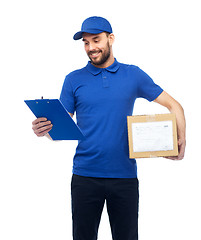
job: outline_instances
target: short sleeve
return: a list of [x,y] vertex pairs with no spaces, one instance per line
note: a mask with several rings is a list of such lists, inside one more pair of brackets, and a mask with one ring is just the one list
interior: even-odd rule
[[75,108],[74,96],[72,86],[70,80],[69,75],[67,75],[64,81],[62,89],[60,96],[60,100],[64,106],[67,110],[69,112],[73,114],[74,114]]
[[151,77],[144,72],[144,71],[139,68],[138,69],[138,88],[138,97],[140,98],[144,98],[151,102],[152,101],[156,99],[163,91],[163,89],[161,87],[154,83],[154,82]]

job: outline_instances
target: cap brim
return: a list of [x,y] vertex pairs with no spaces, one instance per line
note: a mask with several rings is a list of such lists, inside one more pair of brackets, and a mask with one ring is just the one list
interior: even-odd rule
[[87,30],[85,31],[80,31],[75,34],[73,38],[74,40],[78,40],[82,38],[82,34],[85,33],[98,34],[104,31],[98,30]]

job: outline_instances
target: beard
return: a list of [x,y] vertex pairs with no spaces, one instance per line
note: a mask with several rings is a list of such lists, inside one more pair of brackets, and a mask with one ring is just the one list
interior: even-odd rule
[[100,59],[99,60],[95,60],[90,57],[90,54],[94,53],[96,51],[92,51],[88,53],[88,57],[90,58],[91,62],[93,65],[97,65],[98,66],[103,64],[107,61],[110,56],[111,53],[109,43],[107,43],[107,47],[105,51],[103,53],[101,49],[100,51],[102,54]]

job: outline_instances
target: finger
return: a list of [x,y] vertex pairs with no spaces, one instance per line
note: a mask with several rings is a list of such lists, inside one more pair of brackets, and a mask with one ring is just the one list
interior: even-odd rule
[[178,147],[179,153],[177,158],[179,158],[176,160],[182,160],[184,158],[185,146],[185,142],[179,141],[179,143]]
[[185,145],[186,145],[184,140],[183,142],[180,138],[178,141],[178,152],[179,150],[178,156],[165,157],[168,159],[173,160],[182,160],[184,157],[185,149]]
[[45,131],[50,128],[52,128],[53,125],[51,124],[43,126],[42,126],[39,128],[34,129],[34,132],[39,133]]
[[182,143],[179,147],[179,153],[180,157],[184,158],[182,157],[184,157],[185,149],[185,143]]
[[42,137],[49,133],[51,129],[49,129],[45,131],[40,133],[36,134],[38,137]]
[[183,159],[183,156],[179,155],[175,157],[167,157],[168,159],[173,160],[178,160],[178,161]]
[[165,157],[166,159],[173,160],[181,160],[179,156],[173,156],[169,157]]
[[178,160],[177,157],[173,157],[175,156],[171,157],[165,157],[166,159],[173,160]]
[[182,160],[184,157],[184,152],[180,152],[178,156],[178,160]]
[[49,132],[52,128],[52,125],[48,126],[46,126],[36,130],[33,132],[38,136],[43,136]]
[[35,130],[36,130],[42,127],[51,125],[51,121],[43,121],[45,122],[40,122],[32,126],[32,129]]
[[42,117],[40,118],[35,119],[32,123],[34,125],[39,123],[40,122],[47,121],[47,118]]

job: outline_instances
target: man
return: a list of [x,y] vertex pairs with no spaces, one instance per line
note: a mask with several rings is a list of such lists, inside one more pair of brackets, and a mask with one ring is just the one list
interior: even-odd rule
[[[184,157],[185,145],[185,121],[183,109],[180,104],[158,86],[153,81],[146,73],[136,66],[119,63],[113,56],[112,46],[115,38],[110,24],[106,19],[99,17],[90,17],[83,22],[81,31],[74,35],[74,40],[83,39],[85,50],[90,60],[86,67],[75,71],[66,76],[61,93],[60,99],[72,117],[76,110],[77,122],[85,135],[86,139],[78,143],[73,163],[73,174],[71,186],[72,200],[73,234],[74,240],[93,240],[97,239],[98,228],[105,200],[109,217],[113,240],[138,240],[138,184],[136,163],[135,159],[129,159],[127,133],[127,116],[132,114],[135,98],[142,97],[150,101],[154,101],[168,108],[171,112],[176,114],[178,130],[178,134],[179,156],[169,158],[175,160],[180,160]],[[52,128],[51,122],[44,118],[38,118],[33,123],[33,130],[37,136],[45,136]]]

